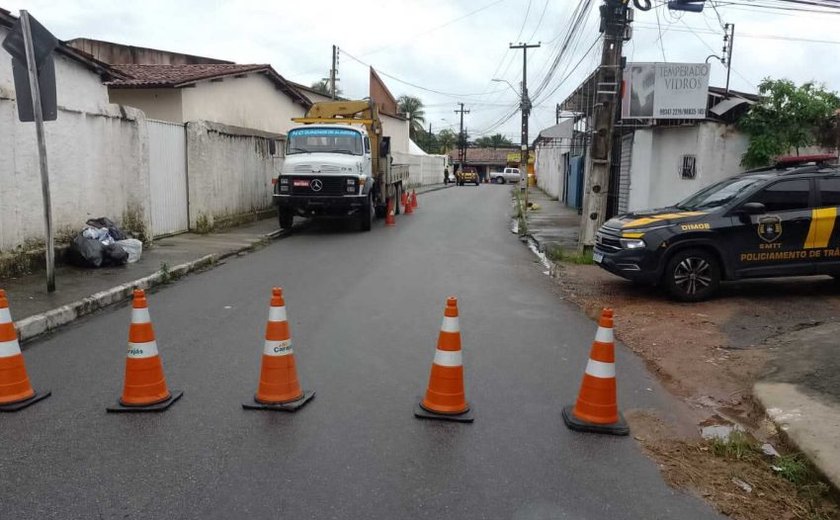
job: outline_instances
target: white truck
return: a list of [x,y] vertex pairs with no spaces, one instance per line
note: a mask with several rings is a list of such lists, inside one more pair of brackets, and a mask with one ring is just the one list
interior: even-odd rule
[[520,182],[521,178],[520,169],[518,168],[504,168],[503,172],[494,172],[490,174],[491,179],[495,182],[499,184],[513,183]]
[[376,105],[369,101],[335,101],[314,103],[304,118],[293,118],[300,125],[288,131],[286,146],[286,156],[281,172],[275,183],[274,200],[277,206],[280,228],[291,228],[294,216],[311,217],[356,218],[363,231],[370,231],[374,217],[385,215],[388,203],[393,204],[395,214],[399,214],[401,194],[408,179],[408,165],[395,165],[390,154],[390,138],[382,135],[382,128]]

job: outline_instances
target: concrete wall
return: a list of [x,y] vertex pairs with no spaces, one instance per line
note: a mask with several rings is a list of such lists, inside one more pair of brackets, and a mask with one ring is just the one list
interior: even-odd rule
[[165,89],[112,89],[109,92],[110,103],[130,106],[142,110],[148,118],[177,123],[185,123],[182,108],[182,89],[169,88]]
[[380,114],[383,128],[383,135],[391,137],[391,151],[407,154],[410,153],[409,144],[409,121],[404,119]]
[[[629,211],[661,207],[676,203],[704,187],[743,171],[739,162],[749,143],[748,137],[731,126],[713,122],[703,122],[695,126],[640,129],[635,131],[631,163],[630,188],[628,207]],[[696,155],[696,177],[692,179],[681,179],[680,170],[683,155]]]
[[537,144],[535,152],[535,168],[537,183],[547,194],[560,200],[565,200],[565,195],[564,191],[566,175],[565,155],[570,151],[570,139],[553,138]]
[[[109,105],[107,91],[96,74],[70,59],[56,54],[56,69],[59,109],[57,121],[46,123],[46,137],[50,174],[54,226],[60,238],[78,232],[90,217],[108,216],[123,226],[142,232],[150,228],[146,122],[141,111]],[[43,209],[34,124],[18,122],[10,61],[7,56],[0,60],[0,183],[0,253],[33,249],[44,242]],[[0,41],[6,36],[5,29],[0,29]]]
[[[269,152],[269,140],[281,136],[202,121],[187,123],[187,159],[190,214],[190,229],[197,229],[236,221],[244,217],[252,217],[259,212],[272,208],[272,178],[277,176],[282,165],[282,155],[271,156]],[[279,142],[277,146],[278,155],[283,151],[283,143]]]
[[193,88],[182,88],[183,122],[204,120],[217,122],[222,124],[260,130],[266,132],[285,134],[294,124],[290,118],[305,116],[305,109],[302,105],[295,103],[285,94],[276,88],[272,80],[263,74],[253,73],[240,78],[227,77],[220,81],[208,81],[200,82]]
[[190,64],[213,63],[232,63],[232,62],[210,58],[184,54],[168,51],[139,47],[83,38],[79,38],[65,42],[70,46],[92,55],[97,60],[110,64]]
[[443,183],[444,179],[443,173],[446,163],[446,156],[440,155],[417,155],[398,152],[393,154],[395,164],[409,164],[409,174],[408,187],[412,187],[433,184]]

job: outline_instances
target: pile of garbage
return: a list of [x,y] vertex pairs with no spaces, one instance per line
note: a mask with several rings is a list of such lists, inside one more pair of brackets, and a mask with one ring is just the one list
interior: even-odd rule
[[142,241],[130,238],[112,221],[106,217],[87,220],[85,229],[74,237],[68,252],[68,259],[72,264],[82,267],[91,267],[118,266],[138,261],[142,253]]

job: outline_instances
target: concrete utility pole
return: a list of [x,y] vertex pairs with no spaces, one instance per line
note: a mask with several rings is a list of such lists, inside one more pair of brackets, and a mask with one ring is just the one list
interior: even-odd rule
[[724,36],[724,40],[723,53],[727,70],[725,95],[728,99],[729,96],[729,91],[732,55],[734,40],[734,32],[735,28],[734,24],[727,23],[725,26],[726,33]]
[[471,112],[464,109],[464,103],[459,103],[461,109],[453,111],[460,114],[460,125],[458,145],[459,145],[459,169],[463,169],[463,165],[465,161],[466,157],[466,139],[464,135],[464,114]]
[[337,90],[336,86],[337,78],[338,52],[338,48],[335,44],[332,47],[332,66],[330,70],[330,95],[332,99],[337,99]]
[[522,126],[521,131],[520,160],[520,177],[524,176],[525,190],[525,206],[527,211],[528,203],[528,172],[527,168],[529,157],[528,127],[531,104],[528,94],[527,85],[527,49],[540,47],[540,43],[534,44],[519,43],[517,46],[511,43],[509,47],[512,49],[522,49],[523,53],[523,68],[520,109],[521,111],[521,122]]
[[623,42],[629,21],[628,16],[629,8],[620,0],[604,0],[604,4],[600,7],[601,23],[600,29],[603,34],[602,61],[596,75],[596,100],[593,113],[593,129],[588,162],[589,166],[588,182],[584,194],[581,228],[579,243],[582,250],[593,246],[595,233],[605,220],[608,202],[613,132],[619,89],[621,82],[621,59]]

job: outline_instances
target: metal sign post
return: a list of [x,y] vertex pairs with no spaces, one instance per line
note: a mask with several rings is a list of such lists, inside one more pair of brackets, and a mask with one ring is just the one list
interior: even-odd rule
[[55,262],[54,247],[55,243],[52,225],[51,203],[47,156],[44,128],[44,122],[42,109],[37,67],[29,14],[26,10],[20,10],[20,17],[26,54],[26,60],[29,77],[37,140],[43,201],[46,236],[46,258],[47,288],[48,292],[55,292]]

